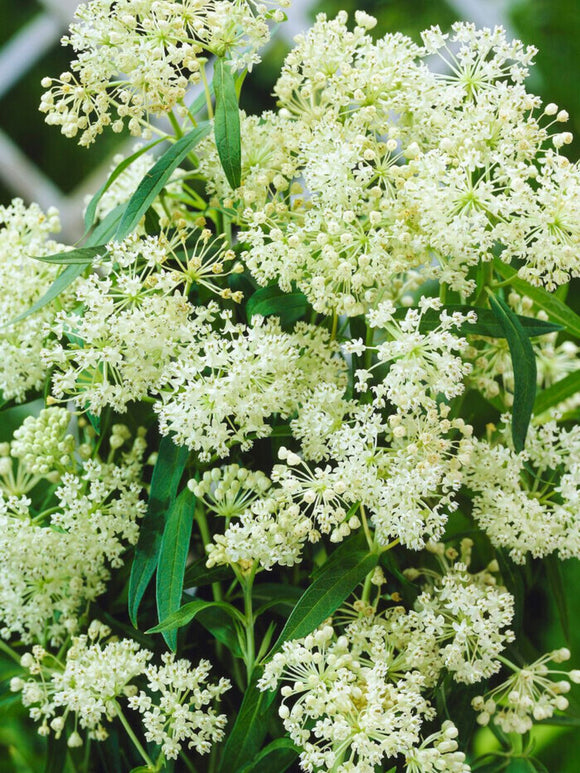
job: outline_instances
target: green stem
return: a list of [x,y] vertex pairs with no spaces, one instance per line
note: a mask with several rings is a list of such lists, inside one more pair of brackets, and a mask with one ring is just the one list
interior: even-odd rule
[[201,69],[201,76],[204,87],[206,98],[206,102],[209,120],[212,120],[214,115],[212,102],[211,95],[208,84],[205,69],[205,65]]
[[183,137],[183,131],[174,113],[171,110],[168,115],[170,122],[174,130],[176,138],[179,139]]
[[117,702],[117,714],[124,728],[135,747],[146,764],[150,767],[151,771],[154,771],[159,769],[153,762],[146,752],[136,736],[129,723],[123,713],[119,704]]
[[336,311],[336,309],[333,314],[332,324],[331,331],[331,341],[335,341],[337,333],[338,317],[338,315]]
[[17,663],[20,665],[21,658],[15,650],[14,650],[7,644],[4,641],[0,640],[0,650],[6,654]]
[[257,562],[254,562],[251,572],[247,575],[241,575],[240,580],[243,590],[246,636],[246,644],[245,659],[247,674],[247,681],[249,686],[255,663],[255,640],[254,629],[253,600],[252,596],[254,579],[257,569]]
[[[204,547],[204,552],[207,552],[205,547],[212,542],[205,511],[202,507],[197,507],[195,513],[195,518],[198,524]],[[216,582],[211,584],[214,601],[223,601],[223,596],[221,586],[219,582]]]

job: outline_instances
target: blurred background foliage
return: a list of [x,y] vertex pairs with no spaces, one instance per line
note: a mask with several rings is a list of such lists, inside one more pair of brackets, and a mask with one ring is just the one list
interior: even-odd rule
[[[312,18],[321,10],[332,16],[343,7],[352,15],[356,9],[362,9],[378,17],[377,35],[399,30],[418,40],[420,30],[437,23],[445,30],[458,18],[470,19],[469,8],[478,10],[478,18],[500,7],[513,34],[538,47],[537,64],[528,83],[529,90],[541,95],[546,102],[553,101],[570,113],[570,129],[577,139],[565,149],[572,161],[580,158],[580,0],[448,0],[321,0],[308,6],[306,14]],[[56,44],[43,54],[16,84],[0,97],[0,128],[65,195],[70,193],[122,148],[126,138],[106,133],[89,152],[61,136],[57,129],[44,126],[43,115],[36,110],[42,91],[39,80],[46,74],[57,74],[68,67],[69,51]],[[580,668],[580,562],[569,560],[561,564],[561,597],[557,602],[554,586],[548,583],[543,568],[531,562],[526,568],[526,594],[521,648],[532,658],[538,653],[566,645],[574,653],[569,667]],[[0,773],[43,773],[43,742],[26,718],[17,698],[3,689],[16,670],[9,660],[0,660]],[[537,753],[550,773],[578,773],[580,769],[580,725],[564,725],[537,725],[533,732]],[[290,43],[279,36],[271,45],[262,63],[246,81],[241,105],[250,113],[275,106],[270,92]],[[20,31],[59,0],[0,0],[0,51]],[[490,729],[478,730],[475,741],[475,749],[480,755],[500,746]],[[0,203],[5,204],[15,195],[21,195],[20,180],[0,179]],[[525,773],[531,769],[514,759],[506,770],[510,773]],[[572,694],[570,713],[580,718],[580,702]],[[2,426],[0,440],[8,439],[12,426]],[[14,409],[14,427],[20,423],[19,409]]]

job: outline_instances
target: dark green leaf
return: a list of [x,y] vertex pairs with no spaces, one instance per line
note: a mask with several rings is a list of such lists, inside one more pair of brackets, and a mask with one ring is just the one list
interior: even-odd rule
[[514,598],[514,617],[512,626],[517,636],[520,634],[523,622],[523,613],[525,598],[525,587],[521,570],[517,567],[503,548],[497,548],[495,552],[499,565],[503,583]]
[[563,401],[574,395],[580,391],[580,370],[569,374],[564,378],[539,393],[536,397],[534,405],[534,415],[538,416],[553,407],[558,405]]
[[511,356],[514,374],[514,401],[512,411],[512,437],[515,451],[518,453],[523,450],[535,400],[537,372],[534,351],[529,339],[517,317],[502,299],[497,298],[490,294],[489,298],[492,309],[498,321],[504,329]]
[[567,715],[565,716],[553,716],[548,719],[538,721],[534,724],[547,725],[567,727],[576,727],[580,728],[580,717]]
[[232,570],[227,566],[219,566],[208,569],[206,565],[207,558],[203,557],[190,564],[185,571],[184,580],[184,588],[199,587],[224,580],[232,579],[233,575]]
[[509,280],[511,286],[521,294],[530,298],[540,308],[547,312],[552,321],[557,322],[562,325],[575,335],[580,337],[580,316],[576,314],[564,303],[555,296],[541,288],[533,286],[519,277],[517,271],[497,258],[494,261],[494,268],[504,279]]
[[85,212],[85,226],[87,230],[91,228],[94,222],[99,201],[103,195],[126,169],[136,160],[164,140],[164,138],[160,138],[141,148],[131,155],[121,161],[113,171],[107,180],[92,197]]
[[106,245],[98,245],[90,247],[82,247],[68,251],[45,256],[30,256],[37,260],[48,263],[67,265],[78,265],[85,266],[90,265],[97,256],[107,254],[107,249]]
[[213,82],[216,96],[214,126],[216,144],[220,160],[227,179],[233,189],[239,188],[241,181],[241,145],[239,108],[234,79],[231,69],[224,58],[219,57],[215,60]]
[[209,606],[197,613],[196,618],[196,622],[200,624],[219,642],[223,644],[232,655],[239,658],[244,658],[240,645],[236,629],[229,614],[219,607],[215,606]]
[[570,630],[568,609],[561,567],[561,561],[556,555],[552,554],[545,557],[543,562],[546,570],[549,588],[557,606],[559,617],[563,632],[567,642],[570,642]]
[[172,631],[182,627],[186,625],[194,619],[199,612],[209,607],[218,607],[224,611],[233,619],[244,625],[245,621],[243,616],[237,609],[227,602],[220,602],[200,600],[195,600],[185,604],[176,611],[166,617],[157,625],[145,632],[149,634]]
[[206,136],[210,130],[209,123],[204,122],[180,139],[165,152],[148,172],[127,204],[125,211],[116,233],[116,240],[121,241],[129,235],[137,226],[151,205],[168,182],[174,171],[198,142]]
[[134,626],[137,627],[137,614],[140,602],[157,566],[160,546],[165,523],[165,518],[177,494],[178,487],[189,453],[185,447],[175,445],[170,437],[163,437],[160,444],[158,456],[153,473],[147,512],[141,523],[141,527],[130,576],[128,605],[130,618]]
[[260,673],[260,669],[256,669],[244,696],[238,715],[228,734],[226,742],[223,748],[219,769],[219,773],[230,773],[239,771],[244,765],[254,760],[261,747],[267,732],[267,717],[276,696],[276,691],[261,692],[256,686]]
[[521,758],[512,759],[506,769],[506,773],[535,773],[535,769],[533,765],[530,760]]
[[[356,553],[367,553],[367,541],[363,530],[358,530],[342,541],[339,545],[328,557],[322,565],[311,572],[311,577],[314,581],[331,567],[343,564],[344,560],[349,560],[349,556]],[[357,512],[360,506],[360,502],[356,502],[348,511],[345,521],[348,522],[349,518]]]
[[309,634],[327,618],[332,615],[354,589],[377,564],[379,555],[357,550],[348,556],[341,562],[325,566],[323,571],[304,593],[296,605],[270,654],[271,655],[280,648],[284,641],[301,638]]
[[250,762],[244,765],[239,771],[239,773],[274,773],[284,773],[296,759],[298,755],[298,750],[289,738],[279,738],[269,744]]
[[308,303],[305,295],[299,292],[284,293],[276,284],[258,289],[249,299],[246,305],[246,313],[248,321],[256,314],[266,317],[273,315],[280,317],[282,323],[287,324],[295,321],[304,316],[308,308]]
[[[445,305],[442,310],[429,309],[422,315],[419,330],[424,333],[439,327],[441,311],[445,310],[450,316],[456,311],[464,315],[473,310],[477,315],[477,321],[473,323],[466,322],[460,325],[457,329],[461,335],[476,335],[497,338],[505,338],[506,336],[504,328],[497,319],[495,314],[489,309],[464,305]],[[558,331],[563,329],[563,325],[530,317],[516,315],[521,325],[529,337],[539,336]],[[408,308],[398,308],[394,315],[396,319],[404,319],[407,313]]]
[[[85,270],[86,264],[70,264],[58,275],[46,293],[27,310],[3,326],[12,325],[26,318],[50,303],[72,284]],[[94,230],[87,239],[84,248],[94,248],[106,243],[112,239],[119,221],[124,210],[124,205],[120,205],[110,212],[107,216]]]
[[66,767],[67,751],[66,736],[64,735],[58,740],[52,733],[48,736],[46,760],[44,769],[44,773],[62,773]]
[[87,266],[80,264],[71,264],[64,269],[54,281],[46,293],[27,310],[9,322],[4,324],[3,327],[15,324],[39,310],[50,303],[62,293],[77,278],[82,274]]
[[[158,620],[164,620],[180,608],[183,586],[184,574],[190,542],[196,498],[189,488],[185,487],[174,502],[167,516],[160,547],[156,578],[156,592]],[[177,628],[163,631],[164,638],[169,648],[175,651],[177,644]]]

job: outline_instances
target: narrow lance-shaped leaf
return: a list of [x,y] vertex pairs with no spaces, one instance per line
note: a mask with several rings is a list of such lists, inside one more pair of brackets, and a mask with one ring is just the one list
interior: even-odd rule
[[512,437],[515,451],[518,453],[523,450],[535,400],[536,390],[537,369],[534,351],[528,336],[516,316],[505,302],[490,293],[489,297],[491,306],[499,322],[503,327],[510,351],[514,375],[514,399],[512,411]]
[[[441,312],[446,311],[450,316],[456,311],[464,315],[471,311],[475,311],[477,318],[476,322],[465,322],[456,329],[462,335],[470,334],[496,338],[505,338],[505,329],[498,321],[494,312],[486,308],[463,305],[446,305],[441,310],[429,309],[422,314],[419,328],[422,333],[433,330],[439,326]],[[525,316],[517,315],[518,320],[528,336],[533,337],[563,330],[563,325],[557,323]],[[394,315],[396,319],[404,319],[409,309],[403,308],[398,308]]]
[[157,633],[164,633],[176,630],[188,624],[196,617],[198,613],[210,607],[217,607],[225,611],[230,617],[245,626],[245,618],[234,606],[226,602],[222,602],[208,601],[199,599],[187,603],[161,620],[159,624],[153,627],[147,631],[148,634]]
[[164,437],[161,441],[152,479],[147,512],[141,523],[140,533],[130,574],[128,607],[131,621],[137,628],[137,612],[144,593],[157,567],[161,541],[165,523],[165,516],[174,501],[188,456],[188,450],[184,447],[175,445],[170,437]]
[[504,263],[497,257],[494,261],[494,268],[504,279],[509,280],[511,286],[520,293],[528,297],[540,308],[547,312],[552,320],[559,323],[575,335],[580,337],[580,316],[571,310],[567,305],[554,295],[549,293],[542,288],[533,286],[518,276],[518,272],[510,266]]
[[256,758],[268,731],[266,718],[271,709],[276,695],[275,691],[260,691],[257,687],[257,683],[261,669],[256,668],[252,679],[245,692],[242,703],[234,724],[229,730],[226,742],[222,750],[220,765],[218,769],[219,773],[229,773],[240,770],[243,766]]
[[[85,270],[87,263],[75,263],[67,265],[64,269],[56,278],[45,294],[28,309],[5,325],[12,325],[28,317],[53,301],[77,279]],[[106,217],[93,231],[88,237],[83,249],[96,249],[95,255],[104,252],[104,245],[112,239],[123,211],[125,205],[120,205],[113,210]]]
[[72,250],[45,256],[30,256],[42,262],[66,265],[77,265],[86,266],[92,263],[97,256],[106,254],[107,248],[105,244],[92,247],[82,247]]
[[215,139],[219,157],[227,179],[234,190],[241,185],[241,141],[239,108],[234,76],[226,60],[220,57],[215,60],[213,82],[216,95],[214,125]]
[[164,140],[164,138],[158,138],[153,142],[139,149],[128,157],[122,160],[113,171],[106,181],[92,197],[86,209],[84,218],[86,230],[91,228],[94,222],[98,205],[103,195],[126,169],[130,166],[141,156],[149,151]]
[[272,773],[274,770],[277,773],[284,773],[295,761],[298,756],[298,750],[290,739],[284,737],[274,740],[269,744],[249,763],[243,766],[239,773]]
[[580,392],[580,370],[572,373],[539,393],[536,397],[534,405],[534,415],[538,416],[553,407],[558,405],[565,400]]
[[171,176],[175,170],[191,151],[210,131],[210,123],[204,122],[180,139],[166,151],[144,177],[128,203],[116,233],[116,240],[121,241],[129,235],[137,226],[151,205],[169,181]]
[[[174,502],[167,516],[159,551],[156,579],[156,594],[158,619],[163,620],[180,608],[185,568],[189,548],[196,497],[186,486]],[[177,645],[177,629],[163,631],[164,639],[170,649],[175,650]]]
[[355,588],[378,563],[378,555],[367,551],[356,551],[339,563],[331,563],[328,567],[323,567],[316,579],[304,593],[296,605],[270,654],[276,652],[282,645],[284,641],[300,638],[309,634],[327,618],[333,614]]

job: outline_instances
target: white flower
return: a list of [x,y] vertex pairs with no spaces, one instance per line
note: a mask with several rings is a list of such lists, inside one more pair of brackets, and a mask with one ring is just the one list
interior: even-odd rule
[[512,671],[511,675],[503,682],[484,696],[473,698],[472,707],[479,712],[478,721],[481,725],[487,725],[491,719],[507,733],[527,733],[535,721],[552,718],[554,711],[565,711],[568,706],[568,699],[564,696],[570,689],[570,682],[565,679],[554,681],[552,677],[567,677],[575,683],[580,683],[580,672],[576,671],[569,672],[547,667],[550,660],[560,663],[570,658],[570,652],[565,647],[546,654],[531,664],[519,667],[505,660],[503,661]]
[[[55,319],[55,303],[48,304],[38,311],[15,324],[11,324],[14,319],[27,312],[47,291],[58,274],[58,267],[38,260],[34,260],[34,256],[43,256],[62,251],[65,247],[49,239],[49,234],[60,231],[60,223],[57,210],[52,208],[45,214],[36,203],[26,207],[21,199],[14,199],[10,205],[0,207],[0,284],[7,290],[2,295],[0,306],[0,389],[5,400],[14,399],[21,403],[31,390],[40,390],[48,374],[48,368],[41,362],[40,353],[48,338]],[[66,308],[70,306],[71,294],[68,290],[60,296],[59,303]]]
[[275,689],[280,681],[283,700],[279,713],[290,737],[302,750],[300,757],[302,770],[326,770],[341,773],[356,770],[362,773],[372,773],[377,766],[419,744],[419,733],[423,719],[432,717],[432,709],[421,694],[423,679],[417,672],[391,675],[389,665],[384,656],[385,632],[381,625],[363,629],[349,627],[342,636],[328,623],[303,639],[288,641],[266,666],[259,682],[260,690]]
[[147,741],[159,744],[166,759],[176,759],[184,744],[202,754],[209,753],[212,744],[223,739],[227,716],[218,714],[208,706],[230,688],[230,682],[222,677],[216,684],[207,682],[211,666],[207,660],[201,660],[195,668],[185,659],[176,660],[171,652],[162,656],[163,666],[149,665],[145,670],[148,685],[148,693],[140,691],[138,695],[129,698],[129,706],[141,713]]

